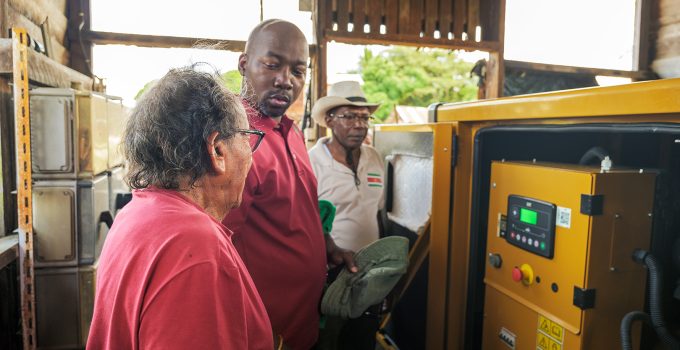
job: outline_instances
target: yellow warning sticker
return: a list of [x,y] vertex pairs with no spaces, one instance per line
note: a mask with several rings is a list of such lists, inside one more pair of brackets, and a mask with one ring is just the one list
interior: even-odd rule
[[562,350],[562,346],[561,344],[556,342],[552,342],[551,345],[551,346],[550,350]]
[[550,334],[551,332],[551,326],[552,322],[544,317],[540,315],[539,316],[538,329],[542,331],[547,334]]
[[551,324],[550,331],[550,335],[557,340],[561,342],[563,341],[563,335],[564,331],[563,327],[553,322]]
[[558,324],[548,319],[541,315],[538,316],[537,333],[537,349],[544,350],[562,350],[562,345],[564,337],[564,328]]
[[550,350],[550,346],[549,348],[551,342],[548,336],[541,332],[537,332],[537,348],[543,350]]

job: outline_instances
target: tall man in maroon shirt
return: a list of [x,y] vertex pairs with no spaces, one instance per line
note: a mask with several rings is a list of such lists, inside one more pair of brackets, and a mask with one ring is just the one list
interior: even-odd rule
[[247,177],[241,207],[230,212],[222,222],[235,232],[233,240],[254,281],[269,315],[275,337],[279,336],[285,345],[296,350],[310,349],[317,341],[319,321],[318,307],[326,274],[326,264],[346,264],[351,271],[356,271],[352,252],[338,248],[330,237],[323,234],[318,207],[317,184],[300,131],[285,114],[290,104],[298,98],[304,85],[308,62],[308,44],[302,32],[293,24],[280,20],[267,20],[255,27],[249,36],[245,51],[239,58],[238,68],[243,78],[242,97],[252,128],[264,131],[266,135],[257,153],[253,154],[253,165]]

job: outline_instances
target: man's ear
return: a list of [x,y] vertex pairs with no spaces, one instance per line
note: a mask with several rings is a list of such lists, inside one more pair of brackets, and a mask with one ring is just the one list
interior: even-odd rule
[[324,120],[325,120],[327,127],[332,129],[334,121],[334,118],[327,114],[325,114]]
[[226,140],[222,140],[218,139],[219,134],[216,130],[208,136],[206,144],[208,155],[210,162],[211,168],[215,173],[222,174],[226,171],[227,147]]
[[246,53],[241,53],[240,57],[239,55],[238,65],[238,69],[241,75],[241,76],[245,76],[246,67],[247,63],[247,58],[248,58]]

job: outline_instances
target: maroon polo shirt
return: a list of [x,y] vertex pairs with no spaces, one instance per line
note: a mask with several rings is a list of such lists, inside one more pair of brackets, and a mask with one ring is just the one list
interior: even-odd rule
[[251,275],[269,315],[274,333],[282,335],[286,344],[294,349],[309,349],[315,344],[318,334],[319,318],[318,309],[326,274],[326,261],[325,242],[319,216],[316,178],[313,172],[300,130],[294,125],[292,120],[284,115],[278,123],[244,103],[249,119],[251,128],[263,130],[266,134],[262,143],[253,155],[253,164],[247,177],[241,206],[231,211],[223,221],[226,226],[234,231],[233,242]]

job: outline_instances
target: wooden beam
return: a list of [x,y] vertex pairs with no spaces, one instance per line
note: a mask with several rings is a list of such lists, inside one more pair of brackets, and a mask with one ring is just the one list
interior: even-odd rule
[[398,30],[396,34],[410,34],[410,20],[411,14],[410,12],[411,8],[411,4],[410,0],[399,0],[398,15],[399,15],[398,24]]
[[459,39],[449,40],[445,38],[439,39],[435,39],[431,37],[424,37],[422,38],[417,35],[398,34],[394,35],[390,34],[375,36],[368,34],[355,35],[350,37],[336,32],[326,32],[325,37],[329,40],[351,44],[364,45],[395,45],[425,47],[434,47],[448,49],[452,49],[471,51],[479,50],[486,51],[497,51],[500,45],[500,42],[476,42],[469,40],[464,41]]
[[52,31],[55,35],[55,38],[60,44],[65,45],[65,34],[67,30],[67,19],[65,9],[58,1],[48,0],[33,0],[29,1],[21,0],[2,0],[4,1],[8,1],[10,6],[26,17],[35,24],[39,25],[44,21],[46,17],[49,18]]
[[468,40],[475,41],[476,39],[476,27],[480,25],[480,7],[479,0],[468,0],[467,30]]
[[8,23],[8,16],[7,12],[9,7],[8,2],[3,0],[4,1],[0,1],[0,38],[4,38],[8,36],[9,27],[7,23]]
[[[47,47],[46,40],[39,25],[35,23],[16,9],[11,6],[8,6],[6,14],[6,24],[7,28],[15,27],[24,28],[30,37],[45,47]],[[54,34],[50,36],[53,50],[52,58],[61,64],[68,65],[70,56],[68,50],[62,45],[63,39],[61,43]]]
[[[82,84],[83,89],[90,90],[93,82],[91,78],[79,72],[65,66],[49,58],[43,54],[38,53],[32,50],[28,50],[28,57],[29,77],[30,81],[38,85],[54,87],[69,88],[73,82]],[[12,62],[12,43],[11,39],[0,39],[0,75],[11,75],[13,71]]]
[[386,34],[394,35],[398,34],[399,20],[400,22],[399,15],[399,0],[385,0],[385,4],[384,11],[385,16]]
[[453,4],[453,0],[439,0],[440,5],[439,14],[439,27],[440,33],[442,38],[448,38],[448,32],[454,33],[451,25],[452,21],[452,11],[451,9]]
[[98,45],[129,45],[142,47],[163,48],[195,48],[197,44],[201,46],[211,46],[217,49],[239,52],[245,51],[245,41],[226,40],[216,39],[186,37],[164,36],[122,33],[91,31],[83,32],[83,39]]
[[504,37],[506,0],[498,0],[497,5],[498,6],[493,8],[497,11],[495,16],[496,20],[495,22],[497,26],[493,34],[497,35],[499,44],[496,50],[492,50],[489,55],[489,60],[486,72],[486,85],[485,90],[486,98],[495,98],[503,96],[504,84],[505,63],[504,58]]
[[633,63],[632,68],[641,71],[645,71],[649,70],[650,64],[650,48],[655,45],[651,45],[653,37],[650,33],[652,32],[650,25],[651,24],[652,0],[637,0],[636,4],[635,28],[633,54]]
[[439,8],[439,0],[426,0],[424,14],[425,12],[425,23],[424,36],[428,37],[432,37],[437,29],[440,9]]
[[384,12],[384,0],[373,0],[368,2],[367,14],[369,18],[370,32],[375,35],[379,35],[380,31],[380,27],[382,19]]
[[485,94],[484,98],[488,99],[502,97],[503,93],[503,80],[504,76],[503,57],[499,51],[489,53],[489,58],[487,62],[485,78]]
[[13,235],[9,236],[0,238],[0,270],[6,266],[10,263],[16,260],[18,256],[18,235]]
[[349,21],[349,14],[350,0],[337,0],[336,2],[337,6],[336,10],[337,16],[337,31],[341,33],[348,33],[347,29]]
[[481,0],[479,5],[480,7],[480,13],[485,15],[480,17],[480,25],[482,28],[482,41],[498,41],[505,39],[499,35],[500,27],[499,19],[501,15],[501,12],[505,11],[498,0]]
[[462,35],[465,31],[466,20],[467,16],[467,0],[451,0],[454,1],[453,10],[453,33],[455,39],[461,39]]
[[424,16],[423,12],[424,8],[424,0],[410,0],[410,23],[409,28],[410,28],[408,32],[401,32],[402,34],[406,34],[419,36],[422,29],[422,24]]
[[[244,52],[246,41],[216,39],[168,36],[147,35],[124,33],[105,32],[95,31],[87,31],[83,33],[83,39],[94,44],[101,45],[127,45],[154,48],[188,48],[205,47],[217,50],[223,50],[235,52]],[[316,45],[310,44],[309,49],[310,53],[316,51]]]
[[[324,35],[325,29],[330,24],[326,22],[328,19],[327,13],[331,11],[330,7],[331,3],[321,0],[319,1],[314,1],[312,14],[315,45],[314,53],[312,56],[312,75],[311,79],[312,87],[312,94],[311,98],[313,103],[321,97],[326,96],[327,76],[327,39]],[[325,128],[317,128],[317,138],[321,136],[325,136]]]
[[366,0],[352,0],[352,15],[354,27],[353,33],[364,33],[364,25],[369,22],[366,21],[367,17],[366,12],[367,4]]
[[92,67],[92,43],[82,37],[83,33],[90,30],[91,22],[90,0],[84,0],[82,1],[71,1],[69,7],[67,36],[71,46],[70,62],[69,66],[77,71],[89,76],[93,76]]
[[652,73],[648,71],[629,71],[593,68],[555,65],[529,62],[505,60],[505,66],[509,68],[560,73],[565,73],[589,75],[595,75],[615,77],[622,77],[640,80],[646,80],[652,78]]

